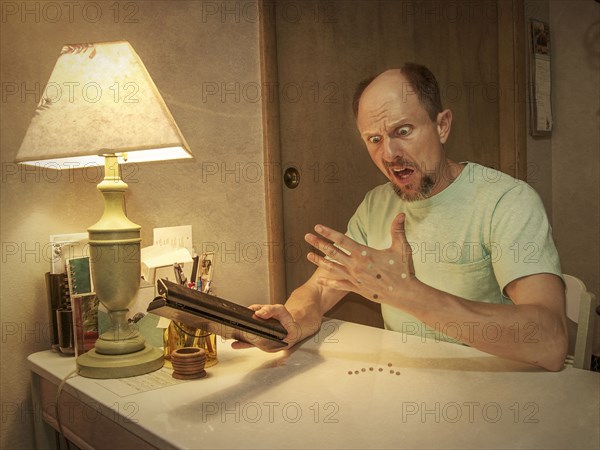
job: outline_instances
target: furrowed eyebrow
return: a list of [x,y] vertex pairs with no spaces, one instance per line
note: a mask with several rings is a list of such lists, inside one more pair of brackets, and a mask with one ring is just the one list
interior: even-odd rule
[[361,137],[365,138],[368,137],[376,136],[392,131],[402,126],[410,125],[410,124],[407,118],[403,118],[400,120],[398,120],[389,125],[385,127],[385,129],[384,133],[382,133],[379,131],[368,131],[368,130],[362,133],[361,132]]
[[379,135],[379,133],[365,132],[361,134],[361,137],[366,138]]

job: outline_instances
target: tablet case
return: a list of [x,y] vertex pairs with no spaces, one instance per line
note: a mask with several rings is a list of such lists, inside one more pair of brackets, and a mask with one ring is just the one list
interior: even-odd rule
[[253,311],[248,308],[212,295],[201,292],[172,282],[161,278],[157,283],[158,292],[161,296],[154,299],[148,307],[148,312],[177,321],[189,326],[202,329],[226,338],[231,338],[269,349],[278,349],[288,346],[283,340],[287,335],[287,330],[276,319],[261,319],[255,316]]

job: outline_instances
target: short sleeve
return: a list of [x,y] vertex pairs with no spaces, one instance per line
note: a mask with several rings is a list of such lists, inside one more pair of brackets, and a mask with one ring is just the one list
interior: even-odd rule
[[368,212],[369,196],[367,194],[353,215],[349,220],[346,235],[358,243],[364,245],[368,245],[367,236],[366,225],[369,217]]
[[504,194],[499,200],[494,210],[490,228],[489,249],[497,282],[503,293],[507,284],[516,279],[526,276],[541,273],[550,273],[562,277],[559,257],[552,236],[552,231],[543,205],[537,193],[526,183],[519,181],[515,186]]

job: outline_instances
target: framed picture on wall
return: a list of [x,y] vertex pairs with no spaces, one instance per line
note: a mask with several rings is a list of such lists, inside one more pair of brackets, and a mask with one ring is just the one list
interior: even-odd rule
[[551,42],[549,24],[538,20],[531,19],[529,28],[530,32],[529,73],[530,74],[529,85],[530,125],[530,134],[533,136],[543,136],[551,134],[553,126],[553,120],[551,100]]

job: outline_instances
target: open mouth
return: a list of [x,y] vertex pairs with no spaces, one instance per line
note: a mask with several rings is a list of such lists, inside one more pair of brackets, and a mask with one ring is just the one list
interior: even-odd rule
[[415,171],[415,169],[413,168],[407,167],[405,168],[391,168],[391,171],[395,179],[403,183],[404,183],[408,182],[411,176]]

